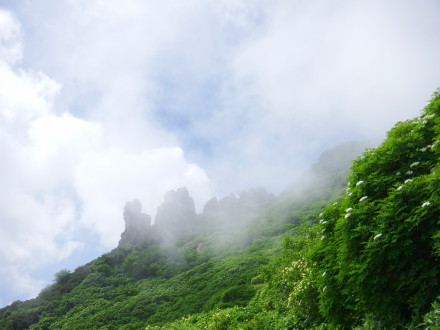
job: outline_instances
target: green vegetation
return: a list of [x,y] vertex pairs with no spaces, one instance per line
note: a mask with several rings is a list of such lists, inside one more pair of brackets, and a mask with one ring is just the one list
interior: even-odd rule
[[210,202],[211,208],[199,217],[193,232],[164,245],[160,238],[145,247],[121,247],[71,272],[63,270],[55,275],[54,284],[43,290],[37,298],[24,302],[16,302],[0,310],[0,329],[199,329],[203,328],[230,329],[356,328],[360,329],[403,328],[440,329],[440,95],[438,91],[419,118],[397,124],[388,134],[387,139],[377,148],[369,149],[353,162],[346,184],[340,168],[334,168],[317,178],[314,184],[296,194],[289,192],[276,199],[270,199],[259,189],[242,194],[239,199],[227,199]]

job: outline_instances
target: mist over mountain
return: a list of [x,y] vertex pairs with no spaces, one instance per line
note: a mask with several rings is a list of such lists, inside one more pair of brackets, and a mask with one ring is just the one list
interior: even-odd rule
[[[2,158],[0,169],[0,242],[0,307],[18,298],[23,300],[33,297],[51,282],[52,274],[61,268],[74,269],[117,246],[126,227],[120,213],[126,202],[137,198],[142,205],[142,213],[150,215],[152,224],[165,195],[170,190],[186,187],[194,201],[196,213],[201,213],[205,202],[216,195],[219,201],[232,192],[238,200],[239,192],[254,187],[263,187],[277,195],[296,179],[304,180],[305,172],[324,150],[347,141],[362,141],[385,136],[386,131],[397,121],[417,116],[438,84],[440,49],[438,34],[440,27],[438,0],[338,1],[312,0],[247,1],[237,0],[188,0],[184,3],[166,0],[90,0],[86,1],[54,0],[39,1],[3,0],[0,5],[0,151]],[[289,211],[284,217],[290,221],[299,215]],[[296,191],[306,184],[297,183]]]
[[438,321],[438,174],[438,90],[440,73],[439,0],[348,1],[304,0],[251,1],[237,0],[86,0],[1,0],[0,9],[0,329],[66,329],[225,328],[229,329],[356,328],[427,328]]
[[264,218],[264,214],[271,206],[285,202],[312,198],[329,199],[336,193],[345,186],[345,179],[352,161],[360,155],[371,142],[347,142],[325,151],[319,159],[308,171],[303,174],[301,179],[291,185],[278,197],[261,187],[244,190],[237,195],[231,194],[220,198],[214,197],[207,201],[201,213],[196,213],[194,201],[186,187],[168,191],[165,195],[162,204],[158,206],[156,215],[153,224],[150,216],[141,212],[142,206],[137,199],[126,203],[124,210],[125,231],[121,235],[121,239],[117,247],[132,246],[146,246],[159,241],[169,244],[175,244],[179,239],[186,238],[194,233],[216,234],[211,240],[225,244],[229,244],[229,240],[239,236],[246,242],[251,226]]
[[15,302],[0,310],[0,325],[2,329],[122,328],[131,329],[276,328],[418,328],[437,329],[440,325],[440,267],[440,93],[436,92],[431,101],[419,117],[396,124],[379,147],[364,149],[366,143],[346,143],[327,150],[305,175],[278,197],[261,188],[253,188],[236,195],[209,199],[201,213],[196,213],[193,200],[187,188],[167,191],[152,225],[150,216],[143,213],[141,203],[136,199],[125,203],[123,215],[125,226],[118,247],[74,271],[62,270],[55,274],[53,284],[45,288],[35,299]]
[[361,142],[346,142],[335,146],[323,152],[316,163],[312,165],[310,169],[303,173],[297,181],[290,185],[283,191],[282,196],[293,197],[307,196],[317,192],[321,193],[326,189],[329,191],[334,191],[341,187],[341,183],[345,181],[348,171],[352,165],[352,161],[361,155],[366,148],[370,148],[378,145],[381,141],[365,141]]

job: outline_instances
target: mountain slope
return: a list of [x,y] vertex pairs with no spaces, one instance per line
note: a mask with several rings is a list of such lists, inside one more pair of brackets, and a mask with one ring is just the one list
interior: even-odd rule
[[290,231],[284,243],[281,256],[262,268],[258,277],[253,279],[258,292],[246,307],[237,307],[193,315],[163,327],[177,329],[222,328],[258,329],[287,328],[349,328],[370,329],[393,328],[417,328],[440,329],[440,94],[438,90],[419,118],[398,123],[389,133],[386,140],[377,148],[368,150],[353,163],[346,192],[328,205],[322,213],[313,220],[314,225],[303,230]]
[[[260,189],[253,189],[243,193],[209,201],[202,214],[195,214],[192,200],[185,188],[170,192],[161,207],[160,218],[154,226],[150,226],[150,218],[142,213],[138,202],[127,203],[125,215],[126,229],[117,248],[71,273],[64,270],[56,274],[54,284],[43,290],[37,298],[24,302],[16,302],[0,311],[0,327],[6,329],[140,329],[144,328],[185,329],[214,328],[232,329],[323,328],[366,328],[439,327],[440,281],[440,93],[436,93],[419,118],[396,124],[381,145],[367,151],[353,162],[346,185],[343,163],[334,162],[335,155],[350,154],[351,143],[325,154],[305,178],[277,198]],[[146,236],[138,235],[136,228],[142,228]]]
[[[0,328],[11,329],[24,329],[30,327],[34,329],[119,328],[138,329],[150,324],[161,325],[190,314],[231,307],[245,307],[253,298],[258,288],[250,282],[257,276],[262,265],[266,265],[279,254],[284,236],[289,230],[294,230],[316,218],[333,193],[332,189],[301,200],[305,195],[295,197],[287,196],[276,198],[260,187],[219,199],[214,198],[207,203],[202,214],[195,214],[193,202],[185,188],[167,194],[155,225],[151,226],[150,217],[142,213],[140,203],[135,200],[126,204],[124,211],[126,230],[122,233],[119,247],[71,273],[65,270],[56,274],[54,284],[43,290],[37,298],[24,302],[17,302],[0,310]],[[333,176],[336,180],[330,182],[340,190],[345,183],[341,177]],[[344,147],[334,152],[335,158]],[[348,166],[350,159],[341,161]],[[331,177],[331,173],[324,173]]]

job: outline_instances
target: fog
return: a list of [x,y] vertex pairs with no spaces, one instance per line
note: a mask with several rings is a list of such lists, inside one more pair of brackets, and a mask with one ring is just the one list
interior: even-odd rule
[[126,202],[138,198],[144,211],[154,218],[166,192],[186,186],[195,202],[195,211],[200,213],[205,203],[214,196],[222,197],[261,185],[277,195],[310,167],[326,149],[343,142],[383,138],[396,121],[417,116],[439,84],[440,44],[438,40],[440,3],[435,0],[416,2],[408,0],[373,1],[253,1],[229,0],[149,1],[131,0],[85,1],[51,0],[45,1],[5,0],[0,3],[0,174],[0,307],[16,299],[26,299],[38,293],[59,269],[76,267],[115,247],[124,229],[123,210]]

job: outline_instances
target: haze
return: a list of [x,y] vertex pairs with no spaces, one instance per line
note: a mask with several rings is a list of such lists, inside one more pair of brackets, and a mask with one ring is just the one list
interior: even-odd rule
[[190,0],[186,1],[50,0],[1,0],[0,6],[0,226],[0,306],[34,296],[51,281],[55,272],[63,268],[72,269],[115,247],[124,228],[122,213],[125,202],[136,198],[141,201],[144,211],[154,217],[166,191],[185,186],[194,198],[198,210],[214,195],[221,196],[255,186],[263,186],[277,194],[318,159],[323,150],[339,143],[381,137],[398,121],[417,116],[440,83],[439,2],[435,0],[343,1],[290,1]]

